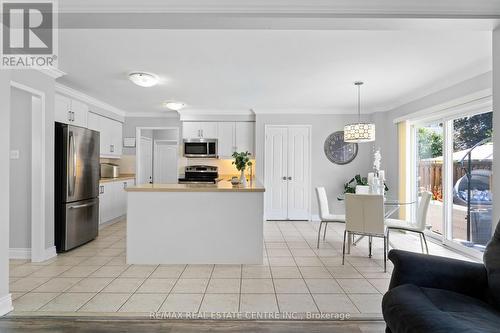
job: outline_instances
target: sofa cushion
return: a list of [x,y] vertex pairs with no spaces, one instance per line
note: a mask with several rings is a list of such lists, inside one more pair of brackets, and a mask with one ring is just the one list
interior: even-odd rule
[[487,246],[483,258],[485,266],[487,271],[488,279],[488,287],[489,291],[488,293],[492,303],[496,308],[496,309],[500,310],[500,221],[497,225],[494,235]]
[[435,332],[498,332],[500,327],[500,313],[486,303],[478,299],[451,291],[439,289],[417,287],[411,284],[404,284],[390,290],[384,295],[382,305],[384,318],[391,331],[399,333],[406,332],[413,332],[417,333],[424,332],[430,333]]

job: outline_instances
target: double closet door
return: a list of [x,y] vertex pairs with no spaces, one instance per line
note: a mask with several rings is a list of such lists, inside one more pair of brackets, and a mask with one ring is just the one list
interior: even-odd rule
[[310,153],[311,131],[310,126],[299,125],[285,126],[267,125],[265,129],[265,165],[264,169],[265,177],[265,216],[267,220],[310,220],[310,170],[311,158]]

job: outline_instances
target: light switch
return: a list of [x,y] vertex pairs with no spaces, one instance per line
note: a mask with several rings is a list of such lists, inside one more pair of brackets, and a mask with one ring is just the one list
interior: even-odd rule
[[14,160],[15,158],[16,160],[19,159],[20,155],[19,150],[11,150],[10,153],[10,159]]

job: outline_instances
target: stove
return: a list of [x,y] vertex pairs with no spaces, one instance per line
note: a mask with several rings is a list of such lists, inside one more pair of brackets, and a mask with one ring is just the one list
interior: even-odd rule
[[218,167],[214,166],[200,165],[196,165],[190,166],[185,167],[185,174],[184,178],[179,178],[177,183],[184,184],[215,184],[219,176],[218,173]]

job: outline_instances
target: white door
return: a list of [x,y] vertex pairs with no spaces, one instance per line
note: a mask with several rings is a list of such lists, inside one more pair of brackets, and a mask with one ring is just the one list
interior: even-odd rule
[[139,184],[147,184],[152,182],[153,153],[152,138],[142,137],[140,139],[140,148],[139,152],[140,156],[138,156],[139,162],[139,176],[138,180]]
[[153,178],[153,182],[157,184],[168,184],[177,183],[178,179],[178,164],[177,160],[178,152],[178,146],[167,141],[155,140],[154,145],[154,159]]
[[265,133],[265,164],[264,168],[265,176],[265,215],[267,220],[306,220],[310,218],[310,194],[311,190],[309,181],[310,177],[310,127],[306,126],[267,126]]
[[265,184],[266,188],[265,197],[265,206],[266,218],[270,220],[277,219],[279,220],[288,218],[287,211],[287,168],[288,136],[288,131],[287,127],[271,127],[266,128],[265,139]]
[[235,128],[236,137],[235,142],[236,150],[240,152],[248,151],[253,157],[254,153],[255,122],[236,122],[236,130]]
[[309,181],[310,175],[310,138],[309,127],[290,127],[288,130],[288,173],[287,177],[288,187],[288,219],[295,220],[300,220],[309,219],[310,187]]
[[231,157],[235,149],[235,122],[218,122],[218,153],[220,158],[227,157]]

